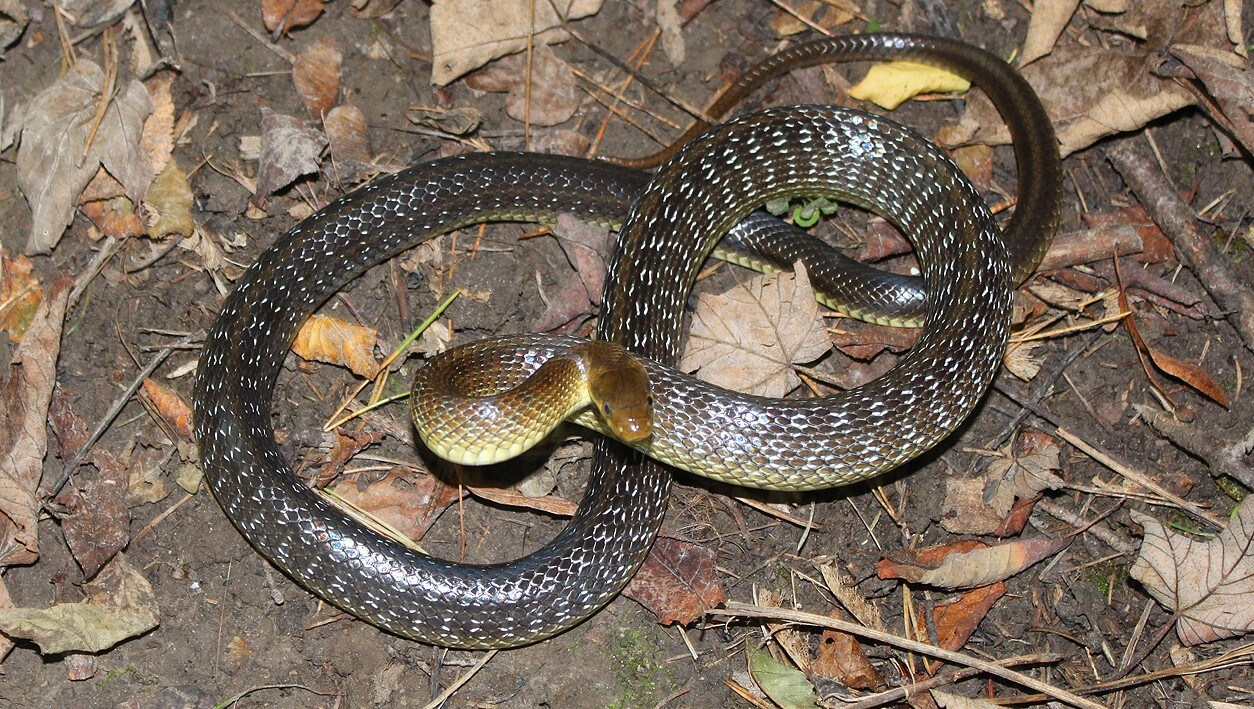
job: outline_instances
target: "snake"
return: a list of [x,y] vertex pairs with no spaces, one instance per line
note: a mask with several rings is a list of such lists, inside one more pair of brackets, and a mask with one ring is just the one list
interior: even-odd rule
[[[672,474],[666,466],[606,437],[597,439],[584,497],[566,528],[541,549],[511,562],[482,565],[440,560],[377,533],[344,515],[294,474],[275,440],[271,411],[275,383],[298,328],[323,302],[367,269],[438,234],[488,220],[553,220],[559,211],[623,226],[611,257],[597,336],[661,366],[674,365],[680,340],[683,308],[698,266],[719,236],[772,196],[827,194],[883,214],[915,240],[926,289],[927,326],[920,342],[889,375],[842,397],[791,402],[784,418],[748,412],[735,424],[755,425],[778,439],[832,425],[814,445],[841,450],[862,478],[890,468],[940,439],[970,412],[993,375],[1007,336],[1012,274],[1031,272],[1059,216],[1060,167],[1051,126],[1031,88],[1003,60],[960,42],[913,35],[872,34],[819,40],[775,55],[759,79],[799,65],[852,60],[909,59],[950,69],[987,90],[1010,127],[1019,171],[1018,208],[1003,236],[973,186],[935,145],[886,118],[822,105],[771,109],[718,124],[687,143],[652,176],[601,161],[526,153],[482,153],[435,160],[372,181],[316,211],[274,242],[239,278],[206,338],[197,369],[193,398],[194,424],[207,485],[231,522],[262,556],[317,596],[386,631],[430,644],[471,649],[510,647],[536,642],[572,627],[596,612],[619,592],[649,552],[666,509]],[[579,344],[537,338],[532,354]]]

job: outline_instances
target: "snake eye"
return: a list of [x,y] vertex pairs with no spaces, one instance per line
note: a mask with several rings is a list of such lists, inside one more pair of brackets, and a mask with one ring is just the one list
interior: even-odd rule
[[649,395],[646,400],[646,405],[651,409],[654,405],[654,399],[652,395]]

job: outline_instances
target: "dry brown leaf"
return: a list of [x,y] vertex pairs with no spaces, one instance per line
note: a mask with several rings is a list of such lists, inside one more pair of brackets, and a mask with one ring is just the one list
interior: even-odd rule
[[149,214],[149,221],[146,231],[147,235],[156,239],[162,239],[172,235],[192,236],[196,226],[193,216],[194,195],[186,175],[175,160],[170,160],[160,174],[153,180],[146,197]]
[[386,476],[363,487],[356,483],[347,481],[337,484],[333,489],[334,493],[400,531],[413,541],[421,540],[443,510],[461,497],[457,487],[445,484],[433,475],[425,474],[416,474],[399,467],[389,472]]
[[43,297],[43,289],[37,278],[33,277],[33,262],[25,256],[9,256],[7,250],[0,244],[0,328],[7,332],[11,340],[18,343],[22,340],[36,313]]
[[118,196],[105,199],[96,199],[84,202],[79,210],[94,225],[101,235],[113,237],[119,239],[137,236],[144,233],[144,225],[135,211],[133,203],[126,197]]
[[[527,81],[527,57],[521,54],[504,57],[468,78],[466,83],[480,91],[507,92],[506,111],[511,118],[520,122],[529,120],[533,126],[554,126],[565,122],[573,116],[579,105],[581,95],[576,86],[575,76],[568,64],[557,56],[552,48],[540,45],[532,52],[530,85]],[[478,115],[473,127],[478,125]],[[454,133],[461,135],[465,130]]]
[[[849,0],[793,0],[788,3],[788,7],[814,24],[828,30],[851,21],[861,13],[861,8],[855,3]],[[810,30],[812,25],[803,22],[791,13],[780,9],[770,21],[770,27],[777,38],[782,38]],[[681,16],[688,15],[681,10]]]
[[[1200,80],[1210,95],[1214,97],[1222,114],[1214,118],[1227,126],[1235,138],[1249,151],[1254,151],[1254,75],[1245,59],[1233,52],[1193,44],[1182,44],[1171,46],[1168,50],[1188,68],[1176,70],[1169,66],[1159,68],[1159,73],[1169,76],[1182,76]],[[1214,115],[1210,105],[1203,103],[1202,107]]]
[[882,687],[885,683],[882,676],[866,656],[856,638],[850,634],[826,628],[822,633],[814,660],[809,664],[809,672],[815,675],[836,681],[845,686],[854,689],[870,690]]
[[175,390],[151,378],[146,378],[142,385],[142,389],[162,417],[179,436],[189,441],[193,440],[194,436],[192,429],[192,409]]
[[904,549],[889,555],[877,565],[877,573],[882,578],[901,578],[907,581],[951,589],[978,587],[1008,578],[1063,549],[1072,542],[1070,538],[1051,539],[1046,537],[1037,537],[990,546],[980,543],[962,542],[917,550]]
[[88,148],[88,140],[94,125],[104,79],[103,71],[93,62],[81,60],[74,69],[36,96],[25,108],[17,159],[19,185],[32,210],[32,224],[25,250],[28,254],[47,254],[56,245],[72,219],[80,194],[101,166],[125,186],[127,195],[135,204],[141,200],[152,180],[153,172],[138,147],[144,121],[153,110],[146,87],[136,80],[126,82],[110,102]]
[[[1176,84],[1150,75],[1143,55],[1096,47],[1062,46],[1046,57],[1023,68],[1022,73],[1040,96],[1057,130],[1061,154],[1065,156],[1091,145],[1100,138],[1120,132],[1136,130],[1149,122],[1193,103],[1193,98],[1189,92]],[[981,143],[991,145],[1009,144],[1009,135],[991,103],[983,95],[971,96],[962,119],[951,135],[950,144]]]
[[1201,540],[1170,530],[1151,516],[1132,511],[1133,519],[1144,527],[1145,535],[1139,554],[1130,571],[1131,576],[1142,583],[1153,597],[1177,617],[1177,635],[1184,644],[1191,645],[1238,636],[1254,629],[1254,495],[1248,495],[1238,507],[1226,528],[1213,538]]
[[293,65],[292,77],[299,97],[309,114],[319,120],[335,106],[339,98],[341,82],[342,55],[334,41],[326,37],[322,37],[305,50],[298,54]]
[[[101,567],[127,546],[130,540],[129,524],[131,519],[127,506],[127,495],[129,484],[129,466],[109,450],[97,446],[90,451],[86,459],[98,469],[98,474],[83,481],[80,476],[73,477],[69,486],[56,497],[55,514],[60,521],[64,538],[87,579],[93,577]],[[64,396],[55,396],[50,407],[49,422],[58,441],[61,460],[67,461],[75,457],[89,437],[86,423],[72,408]]]
[[257,197],[263,198],[288,185],[300,176],[318,173],[321,153],[328,143],[322,133],[299,120],[273,111],[263,106],[261,110],[261,122],[262,136],[257,179]]
[[[29,16],[19,0],[0,0],[0,60],[4,60],[4,51],[21,37],[29,21]],[[0,658],[6,653],[0,652]],[[6,147],[0,144],[0,149]]]
[[531,327],[536,332],[550,332],[568,325],[575,325],[593,314],[600,303],[606,271],[604,255],[609,250],[610,232],[602,227],[586,224],[569,214],[559,214],[553,233],[575,271],[557,294],[550,298],[546,309]]
[[292,351],[304,359],[344,366],[360,377],[367,378],[374,376],[379,366],[373,352],[378,339],[378,333],[373,329],[353,324],[328,316],[319,314],[311,317],[300,330],[292,346]]
[[797,263],[795,272],[757,276],[733,287],[723,294],[699,296],[692,322],[691,333],[680,366],[687,371],[699,371],[702,378],[714,384],[750,394],[781,397],[800,383],[792,364],[814,361],[831,347],[804,267]]
[[[939,604],[935,607],[933,615],[938,646],[944,649],[956,651],[964,646],[988,612],[998,600],[1008,592],[1007,585],[999,581],[966,592],[952,602]],[[929,672],[936,672],[942,665],[942,661],[936,660],[929,663]]]
[[51,655],[72,652],[101,652],[124,640],[144,633],[158,625],[158,610],[154,594],[148,581],[120,554],[91,582],[83,586],[89,597],[81,603],[60,603],[49,608],[0,610],[0,628],[6,635],[29,640],[37,644],[44,655]]
[[159,174],[164,170],[171,159],[174,146],[174,116],[175,108],[171,90],[173,77],[155,77],[146,84],[152,104],[153,110],[144,123],[139,146],[154,174]]
[[1045,489],[1058,489],[1065,483],[1060,476],[1059,448],[1052,436],[1038,431],[1025,431],[1013,445],[1001,449],[1002,456],[995,459],[980,476],[972,477],[952,477],[946,481],[946,492],[940,524],[950,533],[1007,536],[1019,534],[1034,503]]
[[[1210,374],[1200,367],[1184,362],[1149,345],[1141,335],[1126,297],[1126,291],[1121,288],[1119,292],[1119,307],[1130,314],[1121,321],[1131,337],[1143,362],[1146,357],[1161,371],[1185,383],[1200,393],[1226,408],[1230,408],[1230,402],[1227,396]],[[1155,386],[1160,389],[1158,382],[1154,381]]]
[[578,509],[577,504],[559,497],[548,495],[540,497],[529,496],[515,491],[501,488],[481,487],[468,487],[469,492],[476,497],[490,502],[508,507],[526,509],[537,511],[560,517],[572,517]]
[[323,122],[329,144],[329,151],[333,159],[341,163],[370,163],[373,159],[366,133],[366,119],[359,107],[349,104],[333,107],[327,114]]
[[1032,14],[1024,42],[1020,63],[1026,65],[1050,53],[1079,5],[1079,0],[1038,0],[1033,4]]
[[255,650],[247,640],[237,635],[232,638],[226,645],[222,658],[223,665],[230,671],[238,670],[248,658],[254,654]]
[[849,357],[862,361],[871,361],[883,352],[899,353],[910,349],[918,340],[922,332],[921,328],[907,328],[875,325],[861,321],[847,319],[841,321],[831,334],[831,340],[834,346]]
[[262,13],[265,28],[276,36],[286,34],[291,30],[305,26],[317,19],[323,10],[324,0],[262,0]]
[[689,542],[659,536],[646,560],[623,592],[654,613],[663,625],[679,624],[686,625],[699,619],[707,609],[727,599],[715,572],[716,553],[709,548]]
[[[537,46],[565,41],[568,36],[561,24],[553,4],[520,0],[436,0],[430,11],[431,40],[433,49],[432,82],[442,86],[496,58],[524,50],[528,45]],[[560,4],[567,21],[593,15],[600,10],[603,0],[572,0]]]
[[37,526],[38,503],[37,494],[47,450],[46,420],[56,379],[56,368],[69,289],[62,284],[53,289],[40,305],[25,336],[11,358],[6,379],[0,392],[0,566],[34,563],[39,557]]

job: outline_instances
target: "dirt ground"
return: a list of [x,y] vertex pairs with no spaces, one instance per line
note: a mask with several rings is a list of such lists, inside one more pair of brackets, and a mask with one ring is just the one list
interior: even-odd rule
[[[174,480],[195,467],[194,448],[176,443],[138,398],[131,398],[97,444],[167,493],[130,503],[126,561],[151,584],[160,626],[95,655],[41,654],[34,643],[20,639],[0,666],[0,706],[152,707],[425,705],[483,660],[484,653],[443,650],[397,638],[322,604],[268,564],[244,542],[204,487],[189,495]],[[920,460],[868,484],[808,495],[762,494],[680,476],[663,534],[713,551],[717,576],[729,600],[750,603],[774,592],[790,607],[826,615],[837,607],[819,571],[827,562],[846,572],[893,633],[903,634],[903,615],[927,614],[956,596],[952,591],[877,576],[884,555],[968,537],[945,530],[947,481],[980,473],[1017,430],[1032,429],[1106,451],[1180,497],[1225,521],[1247,490],[1233,479],[1208,475],[1206,462],[1182,450],[1141,420],[1135,405],[1163,410],[1133,338],[1121,328],[1083,330],[1042,341],[1040,378],[1026,383],[1003,370],[997,386],[1048,411],[1053,421],[1028,415],[1008,396],[993,392],[960,432]],[[1123,479],[1072,442],[1063,442],[1060,474],[1070,485],[1044,494],[1021,536],[1076,537],[1066,549],[1006,580],[1007,593],[983,616],[961,652],[991,660],[1040,653],[1054,658],[1018,669],[1058,687],[1078,689],[1118,676],[1141,676],[1239,648],[1241,637],[1180,649],[1171,616],[1129,573],[1144,530],[1132,513],[1143,512],[1206,541],[1217,531]],[[303,178],[264,202],[264,219],[248,213],[252,196],[230,171],[256,176],[240,140],[261,134],[259,107],[305,117],[287,62],[270,49],[258,2],[183,0],[171,6],[148,4],[149,23],[178,70],[169,71],[176,111],[197,117],[173,153],[191,180],[196,225],[204,237],[233,245],[216,277],[233,277],[303,215],[353,187],[326,174]],[[711,616],[688,627],[664,626],[636,600],[620,597],[585,623],[551,640],[494,655],[446,700],[447,707],[626,707],[752,705],[735,688],[752,686],[744,651],[763,646],[763,624]],[[210,326],[223,300],[201,252],[127,238],[67,315],[56,372],[58,397],[94,429],[159,348]],[[518,239],[533,226],[495,225],[438,242],[442,251],[375,268],[322,312],[378,328],[382,343],[398,343],[449,291],[467,291],[448,311],[457,344],[493,333],[527,331],[572,272],[553,238]],[[330,3],[317,20],[274,44],[294,54],[327,37],[343,52],[343,97],[362,110],[373,152],[396,166],[448,153],[454,144],[406,121],[409,106],[476,107],[484,116],[476,137],[499,149],[523,149],[524,125],[506,116],[504,94],[476,92],[460,80],[438,91],[430,84],[429,6],[408,0],[380,18],[359,18],[346,3]],[[1131,304],[1147,345],[1208,372],[1233,401],[1222,408],[1171,376],[1152,371],[1184,420],[1224,442],[1240,441],[1254,421],[1240,373],[1254,371],[1254,358],[1191,269],[1169,255],[1146,268],[1199,299],[1195,318],[1138,296]],[[1225,206],[1195,226],[1209,234],[1243,284],[1254,283],[1249,153],[1225,157],[1206,114],[1190,107],[1153,122],[1149,130],[1169,177],[1196,211],[1220,198]],[[782,11],[764,0],[718,0],[684,26],[687,57],[677,68],[656,50],[640,71],[675,95],[700,106],[731,76],[778,46],[770,25]],[[431,554],[480,562],[500,561],[539,548],[562,529],[562,518],[466,498],[443,511],[421,542]],[[292,358],[276,392],[276,429],[297,470],[315,476],[332,442],[321,424],[358,381],[342,368]],[[61,522],[45,512],[39,521],[39,561],[6,569],[2,578],[15,607],[44,607],[83,600],[84,572],[65,542]],[[1207,701],[1254,702],[1249,653],[1242,661],[1189,676],[1146,679],[1094,697],[1111,706],[1205,706]],[[1119,145],[1147,145],[1141,128],[1068,157],[1063,232],[1085,226],[1084,216],[1138,204],[1107,158]],[[19,105],[59,78],[63,52],[52,8],[36,4],[30,25],[0,63],[0,83],[7,106]],[[960,36],[1004,57],[1021,45],[1030,15],[1018,2],[951,2],[949,17]],[[385,434],[343,473],[359,489],[385,476],[395,459],[426,469],[410,445],[406,407],[395,403],[371,424]],[[653,3],[608,3],[599,13],[574,24],[582,35],[624,59],[654,30]],[[50,255],[33,258],[40,283],[79,278],[101,247],[100,235],[79,215]],[[9,255],[21,253],[32,222],[11,149],[0,155],[0,239]],[[860,2],[861,17],[835,30],[943,31],[916,3]],[[921,657],[869,640],[861,648],[890,688],[926,678]],[[590,446],[576,443],[554,456],[554,497],[578,501]],[[957,116],[956,100],[910,104],[893,115],[929,135]],[[154,376],[190,402],[196,348],[177,349]],[[613,120],[598,148],[602,154],[644,154],[657,146],[623,120]],[[558,57],[606,83],[622,81],[615,68],[576,41],[556,45]],[[533,128],[532,142],[568,129],[593,139],[607,112],[583,93],[576,117],[555,128]],[[823,75],[813,72],[763,91],[762,103],[812,102]],[[947,687],[960,695],[1005,698],[1030,691],[978,676]],[[538,457],[485,472],[480,478],[507,489],[546,463]],[[996,148],[991,202],[1014,190],[1013,153]],[[866,364],[834,350],[816,366],[827,371],[881,371],[891,354]],[[71,29],[78,54],[101,61],[103,31]],[[724,266],[699,286],[715,293],[753,274]],[[850,691],[811,672],[818,696],[838,707]],[[865,224],[866,216],[843,210],[824,233],[838,237]],[[741,503],[728,495],[778,504],[810,530]],[[634,86],[630,95],[682,123],[676,110]],[[43,480],[55,480],[66,462],[50,443]],[[811,653],[818,647],[818,632],[806,629],[798,641]],[[93,480],[98,470],[84,465],[70,486]],[[0,336],[0,356],[9,360],[17,345]],[[1064,42],[1088,32],[1078,16]],[[395,381],[404,381],[420,359],[413,355]],[[1051,375],[1055,383],[1043,397],[1037,386]],[[840,67],[855,82],[862,67]],[[925,638],[936,626],[916,619]]]

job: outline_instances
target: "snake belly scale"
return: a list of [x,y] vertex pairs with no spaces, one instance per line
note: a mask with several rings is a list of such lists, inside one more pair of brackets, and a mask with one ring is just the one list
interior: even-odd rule
[[[642,197],[640,174],[597,162],[551,156],[490,153],[436,161],[378,180],[319,211],[281,238],[244,274],[224,305],[201,355],[194,398],[196,431],[207,482],[231,521],[258,551],[312,592],[362,618],[402,636],[442,645],[468,648],[509,647],[545,638],[586,618],[616,594],[647,554],[665,510],[671,475],[665,467],[611,441],[598,442],[584,500],[568,527],[540,551],[512,562],[483,566],[447,562],[418,553],[351,522],[295,478],[275,443],[269,408],[275,380],[298,326],[328,297],[369,267],[430,237],[485,220],[548,219],[565,210],[605,223],[623,221],[624,206],[637,199],[613,256],[599,335],[666,366],[676,359],[682,310],[695,270],[715,239],[764,199],[783,194],[829,194],[886,214],[916,238],[932,308],[928,320],[946,330],[901,360],[912,375],[859,391],[838,413],[803,402],[779,418],[735,404],[724,411],[734,422],[761,424],[764,439],[786,437],[791,426],[834,425],[852,428],[845,455],[862,461],[858,476],[889,468],[942,436],[971,410],[995,369],[1006,336],[1011,266],[996,228],[975,191],[935,146],[884,119],[832,108],[796,107],[754,114],[720,126],[693,141],[656,176]],[[1020,193],[1033,188],[1057,197],[1057,156],[1049,126],[1030,91],[1010,97],[1028,105],[1014,138],[1028,134],[1047,171],[1020,175]],[[886,58],[906,47],[943,62],[954,43],[894,34],[844,38],[853,48],[846,58]],[[680,205],[713,211],[707,233],[672,238],[656,228],[680,221]],[[972,78],[981,84],[1017,74],[985,54],[986,73]],[[1029,216],[1048,218],[1042,232],[1057,219],[1057,205]],[[924,395],[940,376],[949,378],[938,396]],[[715,447],[737,444],[734,435],[700,443]],[[889,437],[857,428],[887,422]],[[698,183],[722,191],[703,198],[692,187]],[[923,428],[907,430],[896,415],[912,418]],[[788,451],[763,456],[789,465]],[[971,369],[951,371],[959,361],[974,363]],[[535,349],[567,347],[559,340]],[[1046,137],[1031,135],[1043,123]]]

